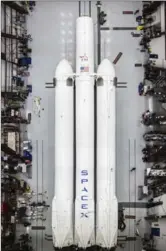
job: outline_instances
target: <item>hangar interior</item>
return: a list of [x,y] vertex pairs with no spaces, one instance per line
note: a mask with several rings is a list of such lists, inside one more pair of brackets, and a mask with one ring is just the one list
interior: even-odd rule
[[55,118],[55,92],[56,86],[52,85],[57,65],[62,59],[66,59],[75,71],[76,65],[76,19],[80,16],[89,16],[93,19],[94,39],[94,65],[95,73],[100,62],[105,58],[111,61],[115,68],[116,78],[116,142],[115,146],[116,158],[115,177],[116,194],[118,202],[118,226],[116,250],[133,251],[149,250],[165,251],[166,243],[166,134],[165,126],[166,122],[166,37],[165,33],[166,21],[166,2],[136,1],[58,1],[54,1],[1,1],[1,161],[1,226],[2,250],[33,250],[38,251],[53,250],[52,227],[52,201],[54,196],[55,176],[55,130],[57,122]]

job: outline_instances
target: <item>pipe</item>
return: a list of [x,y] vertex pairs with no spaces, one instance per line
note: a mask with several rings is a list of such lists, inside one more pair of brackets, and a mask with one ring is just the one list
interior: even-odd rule
[[[12,36],[13,34],[13,16],[12,7],[10,10],[11,25],[11,32],[10,30]],[[13,62],[13,39],[11,39],[11,62]],[[13,76],[13,63],[11,63],[11,73]],[[13,80],[11,80],[11,90],[9,91],[13,91]]]
[[[166,30],[166,1],[164,4],[164,8],[165,18],[165,32]],[[166,31],[165,33],[165,61],[166,59]]]
[[89,1],[89,17],[91,17],[91,1]]
[[[7,90],[7,64],[8,66],[7,61],[5,61],[5,90],[4,90],[6,94]],[[4,5],[4,32],[6,33],[7,32],[6,27],[6,17],[7,13],[6,12],[6,5]],[[7,49],[7,40],[5,37],[5,55],[6,57]],[[5,95],[4,104],[6,104],[6,97]]]
[[[96,80],[94,87],[94,209],[96,213],[97,207],[97,82]],[[95,214],[94,223],[96,227],[96,225],[97,219],[96,214],[95,212]],[[97,232],[95,227],[95,229],[95,236],[96,238],[96,234]]]
[[[75,81],[74,79],[73,94],[73,169],[74,167],[73,174],[73,180],[74,178],[73,183],[73,205],[74,205],[76,197],[76,90]],[[73,216],[74,214],[73,220],[73,225],[75,230],[75,206],[73,209]],[[75,241],[75,231],[73,231],[73,238]]]
[[84,3],[84,17],[86,15],[86,11],[85,2]]
[[81,1],[79,1],[79,18],[81,15]]
[[99,65],[101,61],[101,32],[100,27],[101,29],[100,25],[100,21],[99,17],[101,10],[101,2],[99,1],[97,1],[97,64]]

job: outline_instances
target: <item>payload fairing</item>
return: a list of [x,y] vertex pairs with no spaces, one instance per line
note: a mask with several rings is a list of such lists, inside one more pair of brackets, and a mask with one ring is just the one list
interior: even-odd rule
[[[78,17],[76,27],[76,73],[74,74],[70,65],[67,60],[62,60],[56,68],[55,76],[56,80],[55,95],[55,195],[52,202],[52,221],[53,243],[56,248],[61,248],[74,245],[85,249],[88,247],[96,245],[105,248],[115,247],[117,242],[117,230],[118,226],[117,217],[118,208],[115,193],[115,158],[116,154],[115,137],[115,87],[113,83],[115,75],[114,67],[107,58],[102,61],[98,68],[97,74],[94,73],[94,47],[93,20],[89,17]],[[95,92],[95,82],[97,87],[97,103],[94,102]],[[95,146],[95,125],[97,129],[97,143]],[[97,111],[97,119],[94,118],[94,112],[95,104]],[[95,151],[97,156],[95,165]],[[74,113],[74,103],[76,112]],[[75,80],[75,90],[74,87],[74,78]],[[74,91],[75,93],[75,103],[74,100]]]

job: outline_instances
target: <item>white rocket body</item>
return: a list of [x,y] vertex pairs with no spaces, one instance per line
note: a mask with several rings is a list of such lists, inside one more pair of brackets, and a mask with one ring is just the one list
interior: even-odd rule
[[55,76],[56,80],[55,95],[55,195],[52,202],[52,221],[53,243],[55,247],[60,247],[69,246],[73,244],[73,210],[74,206],[73,199],[74,201],[73,188],[74,179],[73,175],[74,171],[74,167],[73,156],[74,156],[73,133],[74,118],[73,113],[73,86],[67,85],[67,80],[73,73],[72,69],[67,60],[62,60],[58,65],[56,69]]
[[115,127],[116,129],[115,106],[115,87],[113,82],[115,75],[115,71],[112,63],[108,59],[104,59],[101,63],[98,68],[97,74],[98,78],[97,85],[97,196],[96,219],[96,244],[104,248],[110,248],[116,246],[117,240],[118,214],[118,207],[117,200],[115,194],[115,178],[116,156],[116,144],[115,146],[116,138],[116,134]]
[[[94,73],[94,46],[93,23],[91,17],[78,17],[76,27],[76,74],[73,74],[72,69],[66,60],[62,60],[57,67],[55,76],[56,80],[55,93],[55,196],[52,203],[52,220],[53,242],[54,246],[58,248],[74,245],[84,249],[91,246],[97,245],[104,248],[110,248],[116,246],[117,238],[117,211],[117,200],[115,194],[115,148],[115,88],[113,84],[115,73],[113,66],[107,59],[104,59],[98,68],[97,74]],[[97,78],[97,146],[94,145],[94,95],[95,75]],[[73,147],[74,139],[74,110],[73,105],[74,91],[73,87],[66,84],[67,78],[75,75],[75,111],[76,109],[75,118],[76,152]],[[95,149],[97,154],[97,165],[95,169],[94,155]],[[76,161],[75,176],[74,173],[74,153]],[[74,182],[76,190],[74,199]],[[99,77],[103,83],[100,85]],[[94,196],[96,192],[96,202]],[[98,190],[94,191],[96,186]]]
[[94,76],[92,75],[94,72],[94,49],[93,26],[93,22],[91,18],[87,17],[81,17],[77,19],[76,28],[76,79],[75,83],[76,89],[76,189],[75,212],[75,232],[76,244],[80,247],[85,248],[94,245],[95,241],[94,236]]

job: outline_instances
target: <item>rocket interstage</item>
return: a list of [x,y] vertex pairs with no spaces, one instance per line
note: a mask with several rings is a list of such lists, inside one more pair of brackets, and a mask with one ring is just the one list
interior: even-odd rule
[[[56,80],[55,93],[55,195],[52,204],[52,221],[53,241],[54,247],[59,248],[74,245],[84,249],[91,246],[97,245],[101,247],[109,249],[116,246],[117,238],[117,229],[118,225],[117,218],[118,208],[115,193],[115,158],[116,154],[115,137],[115,87],[113,83],[115,72],[113,65],[109,60],[104,59],[98,68],[97,74],[94,73],[94,45],[93,22],[90,17],[78,17],[76,25],[76,73],[74,74],[67,60],[62,60],[57,67],[55,75]],[[97,100],[95,108],[94,98],[95,94],[94,89],[96,82],[96,96]],[[94,118],[94,111],[96,107],[97,113],[97,119]],[[96,127],[97,144],[95,144],[95,129]],[[95,167],[95,150],[97,159]],[[68,85],[68,79],[72,84]],[[73,79],[75,79],[75,90],[74,85]],[[74,134],[75,136],[75,148],[74,145]],[[74,169],[74,158],[76,161]],[[74,91],[75,93],[75,103],[74,100]],[[75,114],[74,111],[74,102],[75,104]]]

